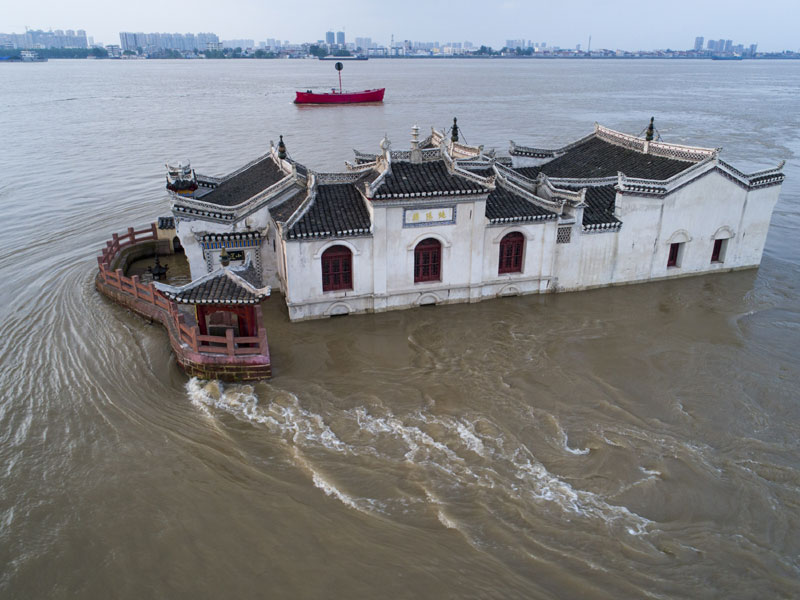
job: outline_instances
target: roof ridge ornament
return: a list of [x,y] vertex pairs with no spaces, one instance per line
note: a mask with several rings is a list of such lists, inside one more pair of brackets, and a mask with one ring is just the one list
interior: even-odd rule
[[[600,139],[609,143],[636,151],[678,160],[694,162],[700,162],[714,157],[722,148],[708,148],[691,146],[660,141],[654,141],[650,142],[634,135],[614,130],[598,124],[594,135]],[[569,149],[574,143],[560,150]],[[578,142],[586,141],[582,139]],[[647,150],[644,149],[647,144]]]
[[459,140],[459,129],[457,123],[457,119],[455,116],[453,119],[453,125],[451,129],[451,141],[456,144]]
[[411,130],[412,134],[411,143],[410,159],[412,164],[418,164],[422,163],[422,154],[421,150],[419,146],[419,127],[415,124]]
[[649,142],[649,141],[653,141],[654,137],[654,129],[655,131],[654,122],[654,116],[651,116],[650,122],[646,130],[645,140]]
[[278,147],[278,156],[281,160],[285,160],[287,158],[286,147],[283,140],[283,136],[281,135],[280,135]]
[[189,160],[184,164],[180,161],[177,166],[167,163],[165,165],[167,170],[166,177],[166,188],[170,191],[178,195],[191,197],[198,187],[197,178],[194,169],[192,168]]

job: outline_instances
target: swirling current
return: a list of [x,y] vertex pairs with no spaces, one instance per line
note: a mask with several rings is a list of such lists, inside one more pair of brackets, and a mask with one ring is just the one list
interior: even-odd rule
[[[333,76],[330,64],[308,61],[53,61],[0,66],[0,126],[4,142],[0,195],[4,215],[0,254],[0,596],[10,598],[330,598],[795,598],[800,596],[800,277],[800,66],[794,61],[371,61],[347,66],[353,87],[388,87],[383,106],[296,107],[292,90],[326,86]],[[760,269],[567,294],[526,297],[290,324],[279,293],[263,304],[275,378],[249,386],[188,379],[175,364],[164,330],[112,304],[94,290],[95,255],[110,234],[169,213],[163,178],[164,161],[188,158],[201,173],[223,174],[251,160],[282,134],[293,157],[317,170],[338,170],[354,149],[374,151],[384,134],[404,148],[412,125],[444,127],[456,115],[465,141],[506,151],[508,140],[553,147],[586,135],[595,121],[634,134],[653,116],[666,141],[724,148],[723,157],[744,171],[788,163]]]

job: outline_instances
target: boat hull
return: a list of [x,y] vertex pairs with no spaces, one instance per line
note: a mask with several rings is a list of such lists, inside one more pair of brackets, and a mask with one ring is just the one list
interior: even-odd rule
[[326,93],[304,92],[296,91],[295,104],[343,104],[373,102],[382,102],[384,97],[385,88],[353,92],[332,92]]

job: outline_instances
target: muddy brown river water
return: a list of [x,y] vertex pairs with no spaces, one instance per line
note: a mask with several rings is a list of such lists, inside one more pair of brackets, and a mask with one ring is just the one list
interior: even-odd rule
[[[797,598],[800,590],[800,61],[379,61],[346,65],[345,84],[354,87],[388,87],[383,106],[296,107],[292,90],[327,86],[336,78],[332,65],[315,61],[68,61],[0,66],[0,132],[3,142],[0,200],[4,214],[0,247],[0,598]],[[569,294],[536,296],[290,324],[278,293],[263,306],[275,378],[252,386],[189,381],[176,366],[164,331],[109,302],[94,291],[95,254],[109,234],[168,213],[163,163],[188,157],[201,173],[223,174],[257,156],[282,133],[292,156],[316,169],[338,170],[354,148],[374,152],[383,133],[405,148],[412,125],[444,127],[457,115],[466,142],[506,151],[508,140],[553,147],[587,134],[595,122],[638,134],[653,115],[666,141],[724,147],[723,157],[745,171],[787,160],[786,177],[760,269]]]

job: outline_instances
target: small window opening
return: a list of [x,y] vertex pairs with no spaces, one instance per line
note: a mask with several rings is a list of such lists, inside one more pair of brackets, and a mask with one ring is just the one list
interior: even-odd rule
[[683,243],[672,243],[670,247],[667,265],[669,267],[679,267],[680,256]]
[[718,239],[714,241],[714,246],[712,252],[711,263],[723,263],[728,240],[726,239]]

